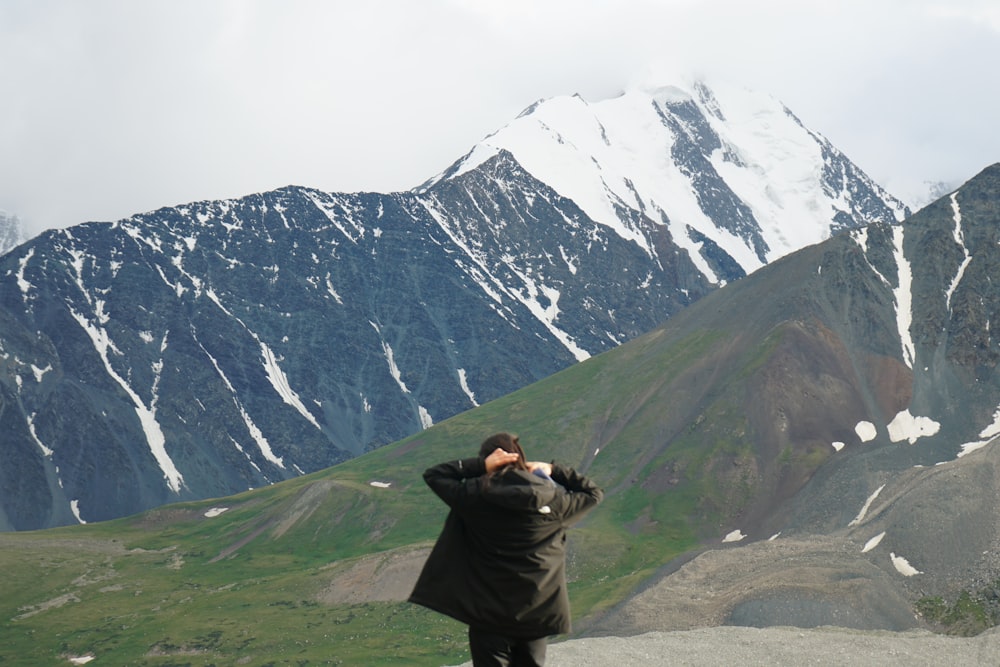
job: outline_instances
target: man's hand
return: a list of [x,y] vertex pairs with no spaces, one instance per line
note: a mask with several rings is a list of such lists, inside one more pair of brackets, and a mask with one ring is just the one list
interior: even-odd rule
[[551,476],[552,472],[552,467],[551,463],[543,462],[528,462],[527,465],[530,471],[534,472],[538,470],[542,471],[546,476]]
[[487,473],[497,470],[505,466],[516,462],[520,458],[517,453],[508,452],[500,448],[496,448],[485,460],[485,464]]

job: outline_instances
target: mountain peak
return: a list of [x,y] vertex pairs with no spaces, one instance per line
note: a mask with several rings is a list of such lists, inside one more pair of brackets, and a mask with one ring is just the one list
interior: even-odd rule
[[[665,232],[697,262],[708,281],[723,284],[728,278],[717,273],[703,256],[706,244],[728,255],[744,275],[789,252],[820,241],[839,230],[888,218],[899,222],[909,210],[883,190],[819,135],[807,129],[775,98],[732,85],[713,89],[699,80],[686,86],[639,84],[619,96],[589,103],[578,96],[556,97],[537,102],[504,127],[483,139],[463,158],[432,182],[460,177],[502,151],[509,152],[524,169],[564,197],[577,203],[591,220],[632,241],[655,258],[657,252],[649,237]],[[861,185],[845,191],[845,179]]]
[[693,101],[694,97],[688,89],[673,85],[651,85],[648,84],[639,86],[636,90],[656,101],[664,103],[680,103]]
[[343,194],[294,187],[228,200],[198,202],[136,215],[114,224],[87,224],[45,236],[0,258],[0,350],[11,372],[0,375],[0,395],[8,397],[0,475],[0,530],[104,519],[178,499],[225,495],[317,470],[425,429],[430,425],[506,394],[645,333],[724,283],[735,281],[786,252],[868,222],[895,222],[896,203],[850,162],[768,96],[694,83],[630,89],[616,97],[590,103],[578,95],[542,100],[483,141],[441,175],[411,192]]

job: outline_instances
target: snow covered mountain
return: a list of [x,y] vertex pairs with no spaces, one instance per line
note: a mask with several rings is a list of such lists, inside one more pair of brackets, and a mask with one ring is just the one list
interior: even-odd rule
[[[651,254],[656,254],[654,235],[665,232],[692,258],[700,272],[713,283],[723,283],[737,274],[746,274],[789,252],[826,239],[834,232],[871,222],[903,219],[908,212],[904,204],[886,193],[822,137],[804,127],[792,113],[772,97],[737,87],[715,85],[711,90],[701,81],[687,87],[635,88],[615,98],[591,104],[577,96],[556,98],[534,104],[506,127],[485,139],[447,172],[425,185],[422,191],[445,178],[453,178],[476,168],[502,151],[508,151],[525,170],[577,204],[589,219],[607,227]],[[719,271],[709,254],[725,252],[730,271]]]
[[901,205],[774,99],[736,88],[715,91],[699,83],[689,88],[638,89],[592,105],[574,96],[537,103],[441,174],[410,192],[341,194],[291,187],[234,200],[199,202],[143,214],[113,223],[90,223],[41,235],[0,260],[0,528],[24,529],[111,518],[179,499],[221,496],[316,470],[396,440],[647,332],[697,299],[790,251],[849,228],[899,221],[907,212]]
[[[629,638],[649,632],[721,625],[822,627],[846,638],[833,647],[842,662],[883,665],[890,654],[868,641],[874,635],[839,631],[932,628],[954,634],[985,633],[960,652],[968,664],[996,664],[1000,615],[1000,372],[1000,340],[991,333],[1000,313],[996,268],[1000,262],[1000,163],[898,225],[874,224],[796,251],[702,298],[648,333],[492,402],[317,474],[239,495],[170,505],[110,525],[4,538],[0,553],[12,573],[1,588],[17,653],[43,665],[72,655],[93,656],[110,665],[142,662],[152,646],[165,655],[198,655],[227,664],[283,653],[366,665],[375,654],[409,664],[456,664],[467,658],[461,637],[444,638],[440,617],[415,615],[406,599],[448,510],[419,479],[426,466],[473,450],[482,434],[501,426],[522,434],[531,453],[574,465],[606,489],[605,501],[569,537],[575,634]],[[197,337],[235,387],[243,387],[232,359],[247,352],[237,334],[215,340],[207,319],[197,321]],[[166,345],[152,341],[165,357],[155,417],[167,414],[167,368],[189,344],[172,332]],[[930,664],[921,635],[906,631],[896,664]],[[303,374],[281,350],[273,359],[301,398]],[[126,623],[90,621],[71,643],[48,627],[80,627],[80,619],[129,619]],[[183,417],[213,427],[195,404]],[[261,620],[261,600],[278,600],[275,611]],[[297,217],[290,192],[283,213],[289,224]],[[179,262],[192,270],[198,239]],[[347,305],[341,273],[329,281]],[[779,664],[800,664],[803,653],[792,650]],[[730,634],[732,662],[747,662]],[[267,322],[253,321],[260,338],[269,334]],[[620,639],[616,650],[638,656],[631,645]],[[177,456],[186,481],[193,468]],[[246,412],[266,427],[249,400]],[[280,215],[269,236],[279,241]],[[233,399],[221,393],[211,410]],[[106,331],[117,313],[108,305]],[[221,627],[207,640],[203,627]],[[705,665],[721,662],[701,652]]]

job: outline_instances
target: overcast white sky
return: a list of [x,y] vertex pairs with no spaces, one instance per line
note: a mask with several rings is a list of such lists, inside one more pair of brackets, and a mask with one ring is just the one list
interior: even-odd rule
[[640,79],[669,85],[673,71],[721,78],[772,94],[894,194],[909,199],[928,181],[962,182],[1000,158],[1000,2],[992,0],[315,0],[1,0],[0,5],[0,208],[18,215],[30,232],[95,220],[115,220],[152,209],[200,200],[236,197],[293,184],[340,192],[408,190],[439,172],[538,98],[578,93],[590,101],[609,97]]

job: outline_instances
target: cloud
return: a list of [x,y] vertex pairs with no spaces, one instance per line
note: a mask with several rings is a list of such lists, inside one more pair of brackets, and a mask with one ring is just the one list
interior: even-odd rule
[[940,2],[930,3],[926,9],[928,16],[950,20],[964,21],[975,27],[984,27],[996,33],[1000,33],[1000,6],[991,0],[967,0],[962,2]]
[[353,3],[302,0],[166,1],[92,0],[6,0],[0,7],[0,191],[0,208],[19,214],[34,231],[91,220],[113,220],[153,208],[196,200],[236,197],[293,183],[333,191],[408,189],[433,176],[538,98],[578,93],[592,101],[610,96],[641,79],[661,81],[691,74],[726,78],[774,95],[882,183],[905,197],[925,180],[966,179],[1000,157],[1000,141],[993,127],[1000,108],[1000,87],[991,64],[1000,60],[998,11],[989,2],[904,0],[816,3],[787,0],[741,1],[650,0],[574,2],[567,0],[375,0]]

